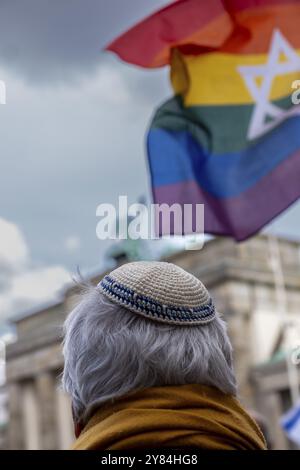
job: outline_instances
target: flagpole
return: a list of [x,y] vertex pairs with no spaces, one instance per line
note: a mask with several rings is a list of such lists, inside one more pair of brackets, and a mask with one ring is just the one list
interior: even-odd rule
[[278,239],[275,236],[269,235],[270,263],[273,272],[276,295],[277,299],[278,311],[281,321],[281,325],[283,332],[283,338],[285,349],[285,355],[289,387],[292,405],[294,406],[298,402],[299,396],[299,381],[297,367],[291,360],[291,352],[289,349],[289,339],[288,330],[289,326],[288,311],[287,297],[280,251]]

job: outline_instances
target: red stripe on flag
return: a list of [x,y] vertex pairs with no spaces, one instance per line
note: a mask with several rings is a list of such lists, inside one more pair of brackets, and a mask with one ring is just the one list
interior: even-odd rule
[[[169,62],[169,52],[172,45],[178,45],[184,42],[187,38],[203,28],[213,20],[222,15],[229,18],[224,29],[215,31],[213,47],[217,47],[221,45],[228,34],[228,27],[231,22],[229,16],[224,7],[222,0],[209,0],[209,2],[204,2],[197,0],[180,0],[171,4],[155,13],[139,23],[108,45],[105,49],[117,53],[122,60],[145,67],[155,67],[164,65]],[[167,51],[163,55],[162,51]]]
[[299,3],[299,0],[224,0],[223,2],[227,10],[233,13],[235,12],[262,7],[277,6],[283,6],[291,4]]

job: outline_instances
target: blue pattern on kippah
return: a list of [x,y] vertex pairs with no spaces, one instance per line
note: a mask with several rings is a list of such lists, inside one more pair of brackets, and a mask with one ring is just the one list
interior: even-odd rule
[[215,308],[211,299],[209,300],[208,304],[193,308],[185,307],[179,307],[167,305],[163,305],[150,297],[138,294],[133,290],[117,282],[107,274],[100,282],[98,286],[102,288],[104,292],[121,303],[126,307],[158,320],[172,321],[188,323],[199,322],[206,322],[213,319],[215,315]]

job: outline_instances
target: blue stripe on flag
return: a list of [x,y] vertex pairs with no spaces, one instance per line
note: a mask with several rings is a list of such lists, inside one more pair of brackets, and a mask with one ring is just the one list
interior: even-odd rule
[[300,418],[300,407],[299,407],[294,414],[292,414],[290,418],[287,419],[282,421],[282,424],[284,428],[286,431],[290,431],[294,426]]
[[156,128],[150,129],[148,136],[148,152],[153,186],[157,187],[184,181],[195,180],[204,189],[216,197],[223,198],[236,196],[253,186],[261,179],[273,170],[283,161],[300,148],[300,116],[293,116],[285,121],[255,144],[241,152],[218,155],[206,154],[195,139],[186,131],[171,131]]

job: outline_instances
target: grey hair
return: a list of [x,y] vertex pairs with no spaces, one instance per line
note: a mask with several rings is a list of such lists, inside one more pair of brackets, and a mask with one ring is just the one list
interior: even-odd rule
[[232,363],[232,349],[226,330],[226,324],[219,316],[206,325],[194,326],[179,326],[160,323],[149,320],[113,303],[94,287],[84,294],[82,300],[66,319],[64,327],[65,334],[63,351],[65,363],[62,381],[64,390],[71,395],[74,417],[77,422],[85,422],[95,409],[104,404],[130,392],[149,387],[167,385],[198,384],[214,386],[227,394],[236,395],[236,381]]

